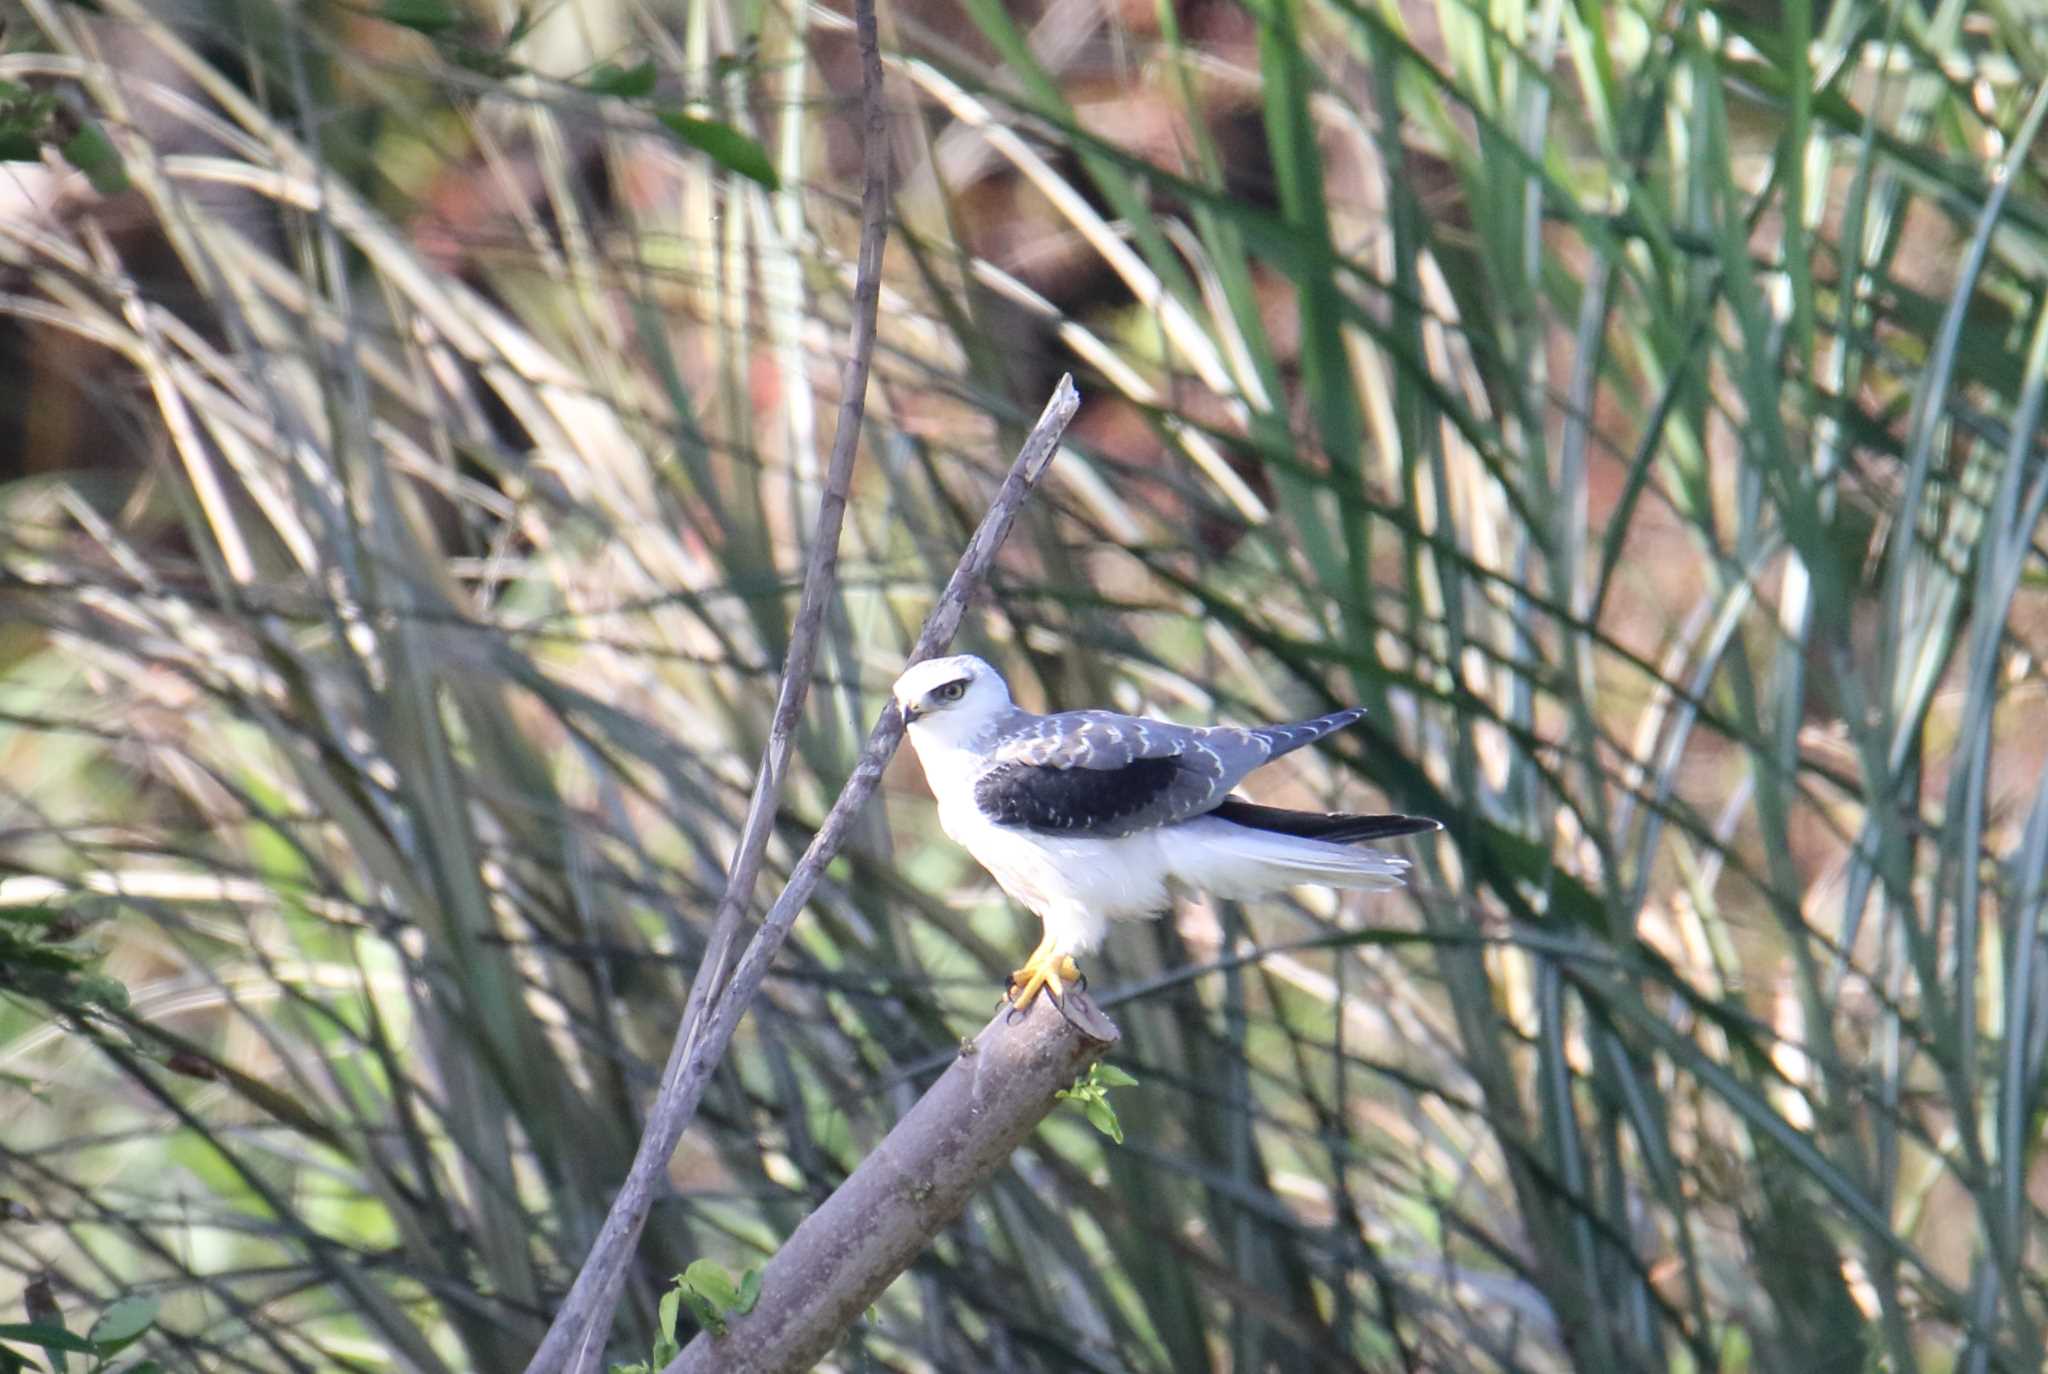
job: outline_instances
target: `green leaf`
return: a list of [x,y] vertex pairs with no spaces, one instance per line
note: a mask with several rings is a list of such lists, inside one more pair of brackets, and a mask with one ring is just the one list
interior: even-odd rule
[[760,1295],[762,1278],[760,1269],[748,1269],[743,1275],[740,1283],[738,1300],[734,1306],[734,1310],[743,1316],[754,1310]]
[[1119,1145],[1125,1143],[1119,1120],[1113,1108],[1105,1099],[1097,1098],[1088,1102],[1086,1106],[1086,1113],[1089,1119],[1100,1132],[1110,1137]]
[[656,1337],[651,1350],[651,1366],[657,1369],[665,1367],[680,1351],[680,1344],[675,1338],[665,1335]]
[[602,64],[586,78],[582,88],[595,94],[630,99],[644,98],[655,90],[657,75],[654,61],[648,59],[630,68],[623,68],[611,63]]
[[71,1000],[76,1004],[95,1004],[117,1012],[126,1010],[130,1003],[129,993],[124,984],[113,978],[101,974],[90,973],[79,976],[71,993]]
[[684,1302],[689,1308],[698,1326],[718,1336],[725,1335],[726,1328],[722,1313],[700,1294],[691,1289],[682,1289],[681,1295]]
[[537,19],[528,5],[521,5],[512,24],[505,35],[503,46],[509,48],[524,40],[531,32]]
[[689,1264],[682,1278],[687,1287],[711,1302],[721,1311],[733,1309],[740,1295],[729,1274],[714,1260],[700,1259]]
[[672,1287],[661,1299],[658,1310],[658,1329],[661,1335],[671,1339],[675,1337],[681,1297],[680,1291]]
[[86,175],[96,191],[104,195],[111,195],[127,189],[129,182],[117,152],[99,124],[88,122],[60,146],[62,155],[75,167]]
[[1112,1065],[1104,1064],[1097,1067],[1097,1081],[1106,1088],[1137,1086],[1139,1081],[1126,1072]]
[[461,23],[462,17],[448,0],[382,0],[377,11],[377,16],[385,21],[428,35],[444,33]]
[[160,1299],[153,1295],[134,1295],[117,1300],[108,1307],[90,1329],[88,1337],[104,1357],[118,1352],[146,1333],[155,1324],[160,1308]]
[[47,1350],[92,1354],[98,1353],[95,1345],[89,1340],[72,1334],[61,1326],[42,1322],[0,1324],[0,1340],[14,1341],[37,1345]]
[[780,189],[779,178],[767,154],[760,144],[727,124],[699,119],[674,111],[657,112],[657,118],[680,141],[704,153],[729,170],[755,181],[770,190]]
[[506,57],[500,48],[480,48],[465,44],[456,44],[443,52],[459,67],[496,79],[502,79],[522,73],[526,70],[522,65]]

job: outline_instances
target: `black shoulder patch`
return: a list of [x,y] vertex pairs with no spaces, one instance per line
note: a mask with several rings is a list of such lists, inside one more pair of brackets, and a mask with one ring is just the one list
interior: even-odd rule
[[1013,761],[995,765],[975,783],[975,799],[980,810],[994,822],[1046,833],[1091,834],[1112,838],[1129,834],[1143,827],[1145,814],[1155,809],[1171,789],[1183,765],[1177,756],[1141,757],[1114,769],[1048,767]]

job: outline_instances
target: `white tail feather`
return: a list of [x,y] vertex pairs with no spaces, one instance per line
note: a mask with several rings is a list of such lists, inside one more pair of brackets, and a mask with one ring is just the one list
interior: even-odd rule
[[1313,884],[1360,890],[1387,890],[1401,886],[1408,861],[1384,851],[1262,831],[1214,820],[1200,828],[1201,873],[1186,875],[1219,897],[1247,897],[1299,884]]

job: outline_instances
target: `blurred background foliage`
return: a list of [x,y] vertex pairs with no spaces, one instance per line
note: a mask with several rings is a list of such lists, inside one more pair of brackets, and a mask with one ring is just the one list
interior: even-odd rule
[[[2044,1350],[2042,1072],[2048,1027],[2043,388],[2048,379],[2048,10],[1952,0],[1398,0],[902,0],[882,8],[895,193],[880,345],[838,596],[763,894],[824,814],[936,588],[1055,376],[1075,369],[1088,402],[962,644],[1001,663],[1029,705],[1109,704],[1200,723],[1369,706],[1368,726],[1257,783],[1270,802],[1393,806],[1444,818],[1405,895],[1207,906],[1118,932],[1090,971],[1124,1030],[1121,1148],[1062,1111],[834,1356],[845,1370],[2030,1370]],[[75,1331],[121,1294],[162,1299],[144,1350],[165,1369],[519,1369],[604,1213],[680,1010],[765,733],[838,390],[861,164],[850,20],[835,4],[464,0],[5,0],[0,10],[0,542],[0,1266],[49,1290]],[[908,762],[805,918],[674,1163],[616,1329],[615,1359],[645,1353],[661,1288],[693,1258],[751,1265],[862,1156],[970,1029],[1036,933],[943,838]]]

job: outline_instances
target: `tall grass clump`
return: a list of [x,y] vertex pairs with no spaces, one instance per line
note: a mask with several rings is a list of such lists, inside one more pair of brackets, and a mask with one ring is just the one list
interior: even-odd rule
[[[1369,723],[1263,787],[1275,802],[1392,805],[1445,819],[1405,896],[1201,905],[1113,935],[1092,984],[1123,1025],[1120,1148],[1063,1113],[847,1338],[847,1370],[2037,1370],[2045,1341],[2043,1083],[2048,1026],[2043,384],[2048,384],[2048,32],[2024,5],[1293,0],[1141,6],[967,4],[883,8],[896,190],[875,379],[827,635],[757,912],[833,801],[936,588],[1053,377],[1076,369],[1088,402],[966,637],[1036,705],[1111,705],[1200,723],[1367,705]],[[356,7],[14,0],[0,41],[0,529],[1,1267],[50,1284],[74,1330],[123,1293],[163,1300],[147,1350],[165,1369],[521,1368],[623,1175],[704,943],[768,726],[838,397],[861,165],[848,19],[832,6],[401,3]],[[912,769],[831,873],[714,1083],[636,1255],[612,1355],[645,1352],[667,1280],[697,1258],[752,1265],[849,1171],[969,1030],[1035,935],[938,831]],[[38,948],[66,962],[58,983],[19,973]],[[81,949],[128,994],[76,980]]]

